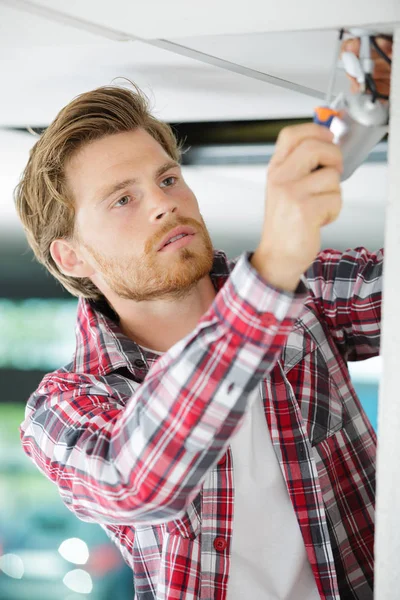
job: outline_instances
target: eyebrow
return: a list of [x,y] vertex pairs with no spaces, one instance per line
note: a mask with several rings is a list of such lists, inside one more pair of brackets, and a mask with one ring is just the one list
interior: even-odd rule
[[[129,178],[122,181],[115,182],[101,189],[100,191],[96,192],[95,202],[96,206],[99,205],[109,198],[112,194],[138,182],[138,178]],[[166,163],[158,168],[155,173],[155,178],[158,178],[170,169],[180,167],[180,165],[178,162],[171,160]],[[100,200],[96,201],[100,195]]]

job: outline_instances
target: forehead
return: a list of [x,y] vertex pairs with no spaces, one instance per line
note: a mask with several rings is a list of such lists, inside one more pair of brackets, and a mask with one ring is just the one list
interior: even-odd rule
[[82,198],[87,197],[89,190],[91,195],[95,190],[118,178],[124,179],[128,176],[137,177],[149,170],[156,168],[171,158],[164,149],[152,136],[142,129],[137,130],[109,135],[89,143],[85,145],[73,155],[65,167],[65,172],[67,184],[77,202]]

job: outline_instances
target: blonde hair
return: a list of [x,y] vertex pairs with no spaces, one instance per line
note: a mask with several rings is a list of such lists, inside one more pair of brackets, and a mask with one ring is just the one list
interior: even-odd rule
[[133,90],[115,86],[104,86],[78,96],[62,109],[31,150],[29,159],[15,192],[16,209],[24,227],[28,241],[38,261],[44,265],[57,280],[73,295],[93,299],[103,296],[89,278],[76,278],[62,274],[50,253],[51,243],[57,239],[73,239],[75,215],[74,203],[66,184],[65,175],[65,166],[69,159],[85,144],[112,134],[130,131],[141,128],[148,132],[164,149],[173,160],[179,161],[181,154],[179,146],[170,126],[151,115],[148,98],[133,84]]

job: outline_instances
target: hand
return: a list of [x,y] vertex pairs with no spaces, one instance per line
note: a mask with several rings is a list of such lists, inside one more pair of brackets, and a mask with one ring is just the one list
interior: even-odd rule
[[[391,66],[372,48],[371,53],[371,57],[374,61],[374,70],[372,74],[376,84],[378,92],[389,97],[390,92],[391,74]],[[346,52],[352,52],[358,56],[359,56],[360,46],[360,39],[358,38],[344,40],[341,46],[341,53]],[[390,40],[377,36],[375,38],[377,44],[389,58],[392,58],[392,50],[393,42]],[[351,82],[351,92],[356,93],[359,91],[360,87],[356,79],[347,74],[347,75]]]
[[340,176],[343,169],[342,155],[339,147],[332,142],[333,136],[329,129],[320,125],[311,123],[283,128],[279,134],[274,155],[269,163],[267,186],[267,196],[264,223],[260,242],[250,261],[268,283],[280,289],[292,292],[296,289],[301,276],[311,264],[320,249],[320,229],[337,218],[342,207]]

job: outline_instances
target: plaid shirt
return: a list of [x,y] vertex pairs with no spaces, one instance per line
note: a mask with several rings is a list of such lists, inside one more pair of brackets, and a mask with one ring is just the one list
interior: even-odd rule
[[361,248],[343,254],[329,249],[320,253],[293,295],[268,286],[250,264],[248,254],[229,264],[222,252],[216,252],[211,278],[219,294],[194,331],[160,357],[143,349],[123,335],[116,322],[92,301],[79,300],[76,353],[71,364],[46,376],[28,402],[20,432],[24,450],[44,474],[57,485],[63,501],[80,519],[100,523],[134,571],[135,597],[139,600],[183,599],[224,600],[227,594],[234,504],[233,465],[228,442],[244,421],[248,395],[257,386],[261,386],[265,415],[273,445],[302,534],[321,599],[372,599],[375,461],[376,437],[351,384],[346,361],[366,359],[379,353],[383,251],[371,253]]

